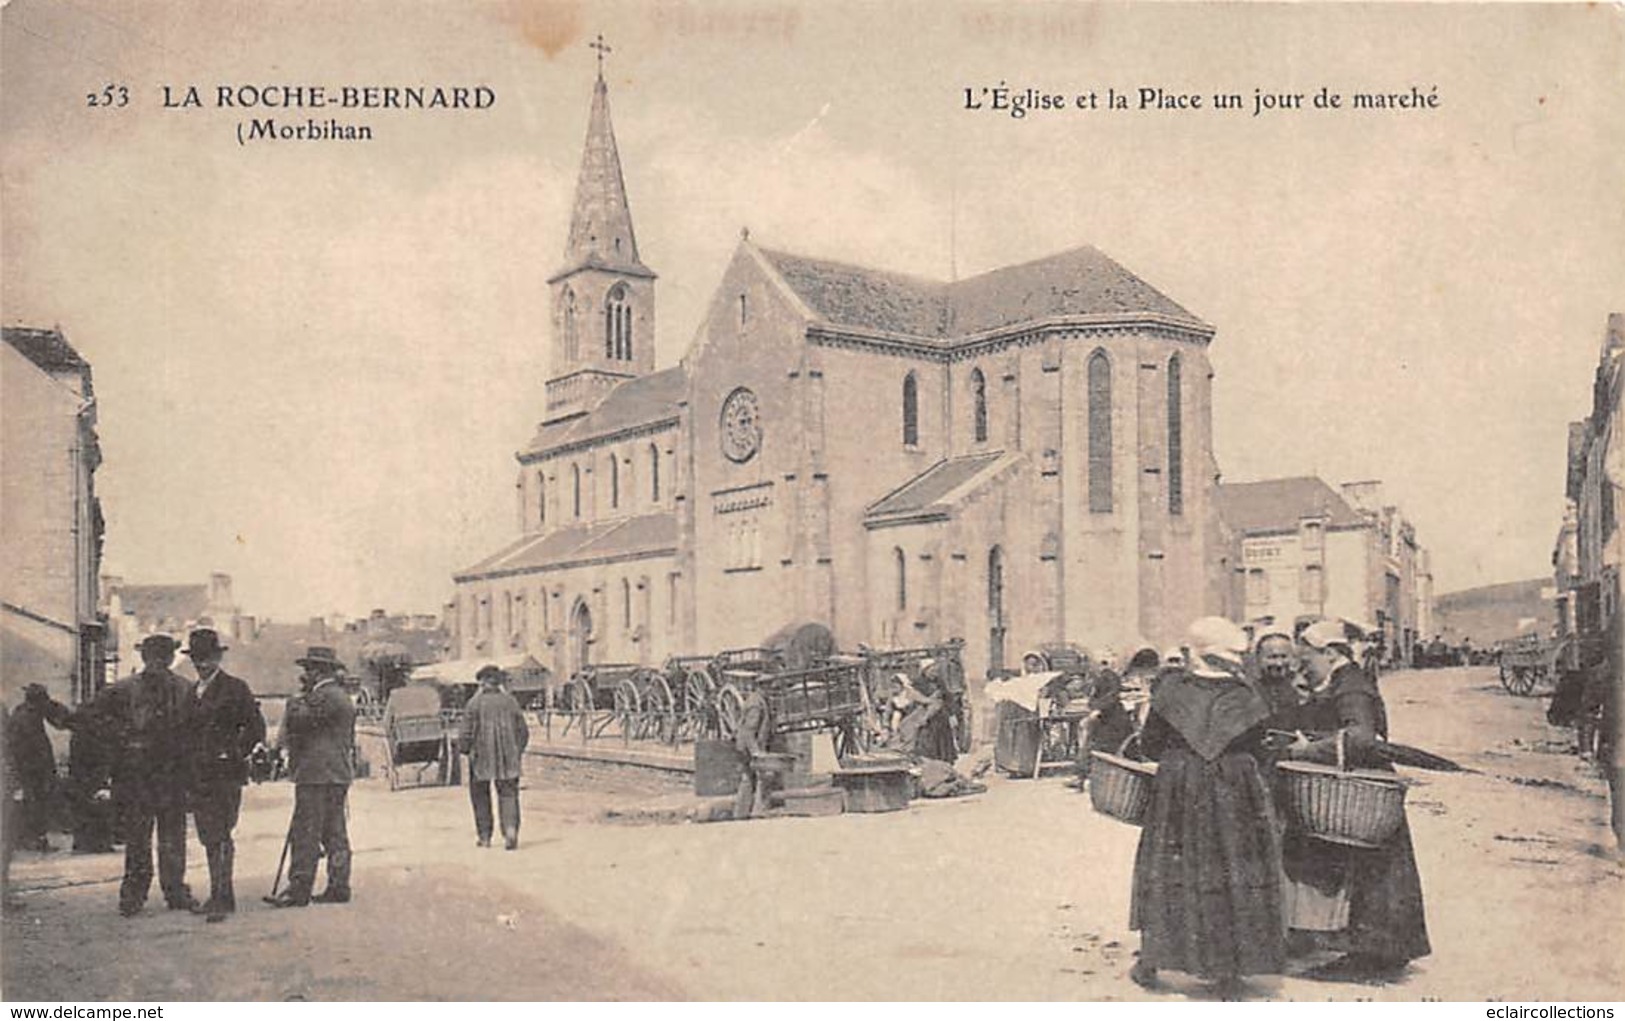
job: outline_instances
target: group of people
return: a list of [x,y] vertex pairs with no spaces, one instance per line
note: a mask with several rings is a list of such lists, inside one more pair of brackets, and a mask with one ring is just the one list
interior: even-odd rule
[[1388,735],[1387,713],[1374,676],[1360,662],[1345,622],[1327,619],[1294,632],[1265,628],[1251,638],[1230,621],[1207,617],[1193,625],[1184,661],[1158,671],[1138,743],[1140,757],[1159,763],[1133,872],[1131,927],[1142,932],[1142,946],[1131,976],[1141,986],[1155,986],[1160,968],[1189,973],[1218,983],[1220,995],[1235,995],[1243,976],[1284,972],[1291,957],[1327,956],[1312,972],[1326,978],[1384,978],[1430,952],[1422,892],[1408,824],[1380,848],[1358,848],[1321,840],[1290,825],[1278,809],[1271,777],[1275,761],[1285,759],[1392,770],[1382,750]]
[[[226,648],[215,629],[192,630],[185,650],[198,679],[191,681],[172,671],[178,643],[166,634],[150,635],[138,645],[142,670],[105,688],[87,703],[72,708],[50,698],[43,686],[31,685],[7,721],[7,749],[24,794],[18,828],[25,831],[24,845],[44,850],[46,792],[42,780],[54,774],[54,755],[43,724],[71,731],[70,762],[77,766],[93,749],[112,790],[109,804],[126,851],[118,911],[127,918],[142,912],[154,878],[153,842],[156,836],[157,878],[166,906],[223,921],[236,910],[234,839],[251,762],[266,754],[266,721],[247,683],[222,669]],[[349,788],[356,775],[355,705],[343,682],[346,669],[331,647],[313,646],[296,663],[301,668],[300,693],[287,701],[281,737],[294,790],[294,808],[285,845],[287,885],[267,898],[276,908],[351,901],[351,852],[347,824]],[[516,849],[519,837],[519,779],[529,731],[503,671],[490,665],[478,672],[479,690],[465,707],[458,749],[469,757],[470,793],[478,844],[490,847],[493,834],[492,786],[505,847]],[[67,792],[75,816],[76,850],[111,851],[113,823],[104,824],[106,846],[82,846],[82,818],[97,801],[89,771],[70,767],[79,779]],[[210,894],[199,902],[186,883],[186,816],[190,814],[209,865]],[[327,861],[324,891],[313,893],[320,862]]]
[[[113,831],[124,844],[124,867],[117,909],[125,918],[141,914],[152,889],[156,840],[156,878],[167,908],[203,914],[208,922],[222,922],[236,910],[234,834],[253,758],[265,755],[266,723],[248,683],[223,669],[226,648],[214,628],[192,630],[182,654],[191,661],[196,681],[173,672],[178,643],[169,635],[153,634],[138,643],[141,670],[100,690],[90,701],[71,707],[50,698],[43,687],[30,685],[7,730],[10,737],[33,716],[71,733],[69,802],[74,811],[75,850],[110,851]],[[283,728],[297,801],[287,844],[292,856],[287,889],[275,901],[280,907],[349,899],[349,853],[344,814],[346,794],[353,775],[353,705],[338,680],[344,668],[330,649],[314,647],[298,663],[304,670],[301,695],[289,700]],[[207,857],[210,886],[208,898],[198,902],[185,880],[187,814]],[[320,857],[328,860],[328,889],[313,899],[310,890]],[[97,790],[103,777],[110,788],[109,822],[100,820]],[[92,761],[78,777],[80,761]]]

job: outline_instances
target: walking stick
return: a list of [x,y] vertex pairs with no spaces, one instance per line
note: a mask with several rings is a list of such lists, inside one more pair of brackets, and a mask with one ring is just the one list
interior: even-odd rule
[[262,899],[269,904],[276,903],[278,890],[287,861],[291,844],[291,824],[284,841],[276,873],[270,893]]

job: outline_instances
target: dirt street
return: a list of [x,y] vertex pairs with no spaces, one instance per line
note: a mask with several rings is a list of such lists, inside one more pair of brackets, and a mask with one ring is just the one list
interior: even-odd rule
[[[4,918],[4,996],[11,1000],[120,999],[1176,999],[1205,992],[1193,982],[1146,994],[1126,979],[1139,938],[1125,927],[1137,830],[1098,815],[1060,775],[1035,782],[996,779],[979,798],[921,803],[903,813],[712,824],[628,825],[603,821],[604,810],[676,801],[684,780],[662,773],[535,760],[524,794],[524,845],[515,852],[475,847],[465,791],[431,787],[391,793],[380,779],[359,783],[352,793],[355,902],[277,911],[265,906],[293,797],[286,783],[249,789],[239,838],[239,916],[220,926],[164,910],[156,891],[145,914],[126,921],[114,912],[119,857],[21,854],[13,866],[14,890],[25,906]],[[1411,772],[1410,814],[1435,953],[1388,986],[1334,984],[1293,977],[1251,980],[1251,994],[1269,999],[1617,999],[1625,985],[1625,872],[1611,848],[1604,786],[1544,722],[1544,701],[1505,695],[1489,668],[1395,674],[1383,680],[1396,739],[1431,748],[1482,772],[1457,775]],[[196,891],[207,889],[201,849],[192,844],[190,879]]]

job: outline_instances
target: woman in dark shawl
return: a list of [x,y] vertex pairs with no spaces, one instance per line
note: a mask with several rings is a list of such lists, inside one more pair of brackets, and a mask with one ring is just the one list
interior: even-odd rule
[[1159,762],[1150,807],[1136,855],[1130,925],[1142,932],[1141,951],[1130,977],[1142,986],[1154,984],[1158,968],[1169,968],[1220,982],[1220,995],[1233,995],[1242,975],[1280,973],[1285,962],[1280,847],[1271,794],[1260,773],[1258,757],[1269,706],[1242,678],[1246,635],[1228,621],[1207,617],[1192,626],[1193,652],[1189,671],[1165,675],[1153,694],[1151,710],[1139,741],[1143,755]]
[[[1294,941],[1313,949],[1336,950],[1346,956],[1318,970],[1325,978],[1390,975],[1412,960],[1430,954],[1420,879],[1407,821],[1385,846],[1371,850],[1320,841],[1293,829],[1286,833],[1283,850],[1289,886],[1296,887],[1311,906],[1316,900],[1347,901],[1334,925],[1322,922],[1301,930],[1303,911],[1293,910]],[[1281,757],[1330,764],[1337,762],[1336,734],[1343,734],[1345,761],[1351,767],[1392,771],[1392,766],[1375,755],[1378,741],[1389,736],[1385,706],[1372,676],[1354,662],[1338,621],[1314,624],[1303,633],[1304,665],[1313,685],[1310,701],[1297,712],[1306,735],[1283,750]]]

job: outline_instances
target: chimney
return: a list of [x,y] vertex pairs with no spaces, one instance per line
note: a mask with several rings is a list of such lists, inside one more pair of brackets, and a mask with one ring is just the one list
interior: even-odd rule
[[232,578],[228,573],[215,572],[210,575],[208,590],[208,605],[211,610],[224,610],[228,611],[233,608],[232,597]]
[[323,617],[317,616],[309,618],[309,640],[314,643],[327,640],[327,622]]
[[1615,312],[1608,314],[1604,348],[1604,357],[1612,353],[1625,349],[1625,313]]
[[1357,510],[1375,513],[1381,510],[1381,480],[1362,480],[1342,483],[1340,487],[1343,496]]

